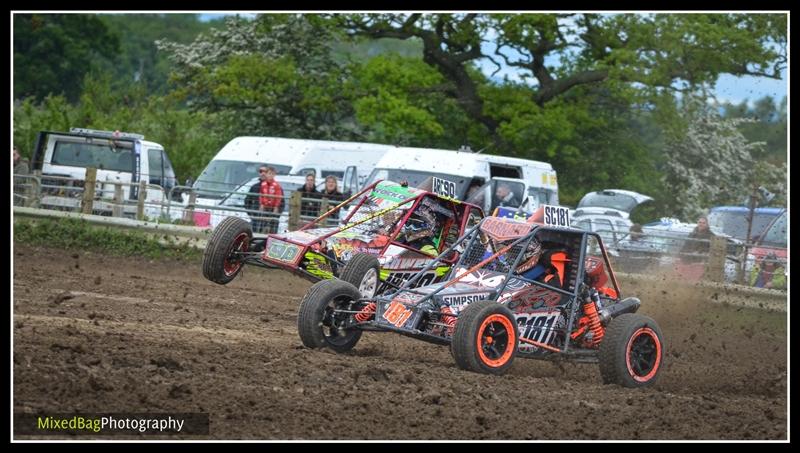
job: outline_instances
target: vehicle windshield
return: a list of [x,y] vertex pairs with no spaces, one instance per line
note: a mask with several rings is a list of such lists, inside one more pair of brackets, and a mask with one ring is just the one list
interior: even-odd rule
[[[498,206],[502,207],[515,209],[520,207],[525,198],[525,186],[522,182],[505,180],[497,180],[493,179],[488,182],[476,190],[470,191],[471,195],[469,195],[465,201],[482,207],[488,212],[493,212]],[[490,203],[485,202],[488,195]],[[528,209],[532,210],[529,203]],[[533,204],[538,208],[538,203]]]
[[[708,217],[709,226],[714,232],[728,235],[740,240],[745,241],[747,236],[749,210],[742,209],[737,211],[721,210],[712,211]],[[753,218],[751,233],[751,240],[761,235],[769,224],[775,217],[775,214],[760,213],[756,211]]]
[[535,187],[529,187],[528,192],[528,196],[530,201],[529,210],[534,211],[542,204],[558,205],[557,194],[555,191],[547,189]]
[[66,141],[60,141],[56,143],[51,162],[55,165],[82,167],[92,167],[102,170],[133,172],[133,158],[131,142],[123,141],[117,141],[113,143],[109,141],[95,139],[93,143]]
[[609,208],[629,213],[639,204],[634,197],[628,195],[609,192],[592,192],[587,194],[582,198],[577,207],[582,208],[590,207]]
[[275,168],[278,175],[288,175],[291,168],[290,166],[256,162],[231,161],[227,160],[212,160],[199,176],[193,186],[200,196],[205,198],[220,199],[224,198],[244,182],[258,176],[258,168],[264,165],[271,166]]
[[395,169],[375,168],[368,179],[367,185],[379,180],[387,180],[397,182],[407,181],[409,186],[432,192],[432,187],[433,177],[443,179],[451,182],[455,184],[455,199],[463,200],[468,184],[472,178],[468,177],[441,173],[402,169]]
[[773,224],[765,234],[761,242],[761,245],[766,246],[787,248],[787,215],[785,211]]

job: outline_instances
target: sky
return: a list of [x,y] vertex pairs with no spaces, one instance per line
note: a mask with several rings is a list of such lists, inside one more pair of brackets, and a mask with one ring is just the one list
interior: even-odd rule
[[[787,70],[783,70],[781,80],[772,79],[763,77],[745,76],[738,77],[726,74],[719,77],[714,92],[716,99],[721,103],[729,102],[737,105],[746,100],[752,107],[756,100],[769,96],[773,97],[778,105],[787,94],[788,88]],[[518,73],[512,68],[505,66],[492,77],[496,80],[502,80],[505,75],[511,80],[520,80]],[[489,76],[497,70],[496,66],[487,59],[479,63],[484,73]],[[209,14],[200,14],[200,20],[207,21],[234,14],[232,13],[213,13]],[[493,50],[493,46],[484,49],[485,53],[489,53]],[[256,14],[240,14],[247,17],[254,17]]]

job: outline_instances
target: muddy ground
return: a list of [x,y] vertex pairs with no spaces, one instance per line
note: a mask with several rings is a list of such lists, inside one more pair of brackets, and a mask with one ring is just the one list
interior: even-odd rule
[[690,290],[677,291],[668,285],[655,285],[641,292],[642,312],[655,318],[663,328],[667,357],[658,383],[653,388],[633,390],[602,384],[597,366],[517,360],[508,374],[498,378],[457,370],[447,348],[389,334],[366,333],[353,352],[342,355],[303,348],[296,330],[296,308],[310,283],[277,270],[245,269],[244,275],[225,287],[204,280],[199,262],[153,261],[14,244],[13,313],[14,412],[205,412],[210,414],[210,438],[257,439],[787,439],[787,349],[786,314],[726,306],[694,298]]

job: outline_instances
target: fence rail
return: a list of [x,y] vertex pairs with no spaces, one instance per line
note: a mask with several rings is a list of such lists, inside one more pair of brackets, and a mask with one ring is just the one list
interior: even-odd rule
[[[167,188],[146,182],[102,181],[96,179],[96,170],[89,168],[85,179],[36,174],[30,175],[14,175],[13,205],[18,206],[97,215],[207,227],[213,227],[227,216],[238,216],[252,223],[255,234],[260,234],[295,230],[328,210],[331,203],[328,198],[307,198],[297,191],[288,191],[281,197],[246,192],[205,189],[198,191],[189,186],[175,186]],[[260,199],[277,199],[281,200],[276,203],[280,208],[278,212],[272,212],[261,207]],[[336,226],[339,219],[332,217],[324,222],[323,226]],[[254,205],[247,207],[245,201],[251,197],[256,200]],[[203,198],[203,194],[218,197],[213,199]]]
[[[155,222],[162,229],[171,224],[192,227],[207,231],[227,216],[238,216],[250,222],[256,235],[296,230],[325,212],[340,201],[316,197],[304,197],[300,191],[286,192],[282,198],[239,191],[204,189],[200,192],[189,186],[175,186],[168,188],[146,182],[96,181],[96,172],[88,169],[87,180],[38,174],[28,175],[14,175],[13,201],[16,214],[18,207],[43,209],[102,216],[113,218]],[[777,265],[784,278],[778,280],[777,288],[785,289],[787,261],[769,257],[758,259],[745,251],[753,249],[754,244],[736,244],[717,237],[711,240],[693,239],[674,233],[645,232],[635,240],[628,235],[619,238],[619,232],[598,230],[611,254],[612,264],[616,270],[634,274],[671,273],[685,279],[752,285],[758,282],[764,267]],[[259,197],[270,199],[280,198],[278,213],[260,209]],[[323,220],[322,226],[337,226],[340,220],[336,215]],[[256,206],[245,206],[248,196],[256,198]],[[222,198],[203,198],[203,195],[215,195]]]
[[758,247],[761,251],[760,256],[753,255],[754,244],[746,244],[729,240],[724,237],[714,236],[710,239],[696,239],[677,233],[644,232],[637,236],[626,235],[621,239],[613,240],[615,232],[608,230],[597,230],[598,234],[610,240],[606,243],[615,269],[632,274],[667,273],[692,281],[702,280],[722,283],[763,286],[764,282],[759,280],[765,270],[770,268],[770,279],[774,272],[781,272],[783,278],[776,278],[773,288],[786,290],[786,260],[779,257],[785,250],[769,247]]

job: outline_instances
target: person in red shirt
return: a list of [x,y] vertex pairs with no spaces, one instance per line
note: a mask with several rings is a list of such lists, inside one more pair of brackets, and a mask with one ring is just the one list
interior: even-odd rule
[[272,167],[262,165],[259,169],[259,174],[260,180],[251,186],[246,204],[248,209],[262,211],[273,214],[263,217],[253,217],[253,231],[261,232],[265,227],[269,226],[270,232],[275,232],[277,224],[277,218],[280,213],[283,200],[283,193],[282,188],[279,183],[275,180],[276,170]]

